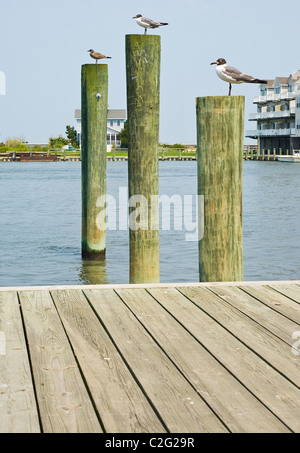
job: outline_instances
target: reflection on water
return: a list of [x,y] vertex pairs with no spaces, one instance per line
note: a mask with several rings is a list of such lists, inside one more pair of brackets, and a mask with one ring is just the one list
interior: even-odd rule
[[78,277],[80,284],[87,285],[108,284],[109,282],[107,277],[106,268],[107,263],[105,259],[100,261],[96,260],[82,260],[81,266],[78,270]]
[[[107,231],[107,241],[106,260],[101,262],[83,261],[81,257],[81,166],[79,162],[36,163],[0,163],[0,286],[103,284],[129,283],[129,233],[125,230]],[[244,162],[243,224],[244,228],[244,280],[289,280],[300,279],[300,165],[271,162],[250,162]],[[199,278],[198,271],[198,243],[186,241],[185,231],[160,231],[160,260],[161,282],[197,282]],[[167,195],[195,195],[197,188],[196,162],[160,162],[160,193]],[[126,162],[108,162],[107,173],[107,192],[118,199],[119,187],[128,187]]]

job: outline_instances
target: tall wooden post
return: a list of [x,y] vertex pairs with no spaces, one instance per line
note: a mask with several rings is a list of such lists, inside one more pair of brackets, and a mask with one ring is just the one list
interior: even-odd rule
[[[200,281],[209,282],[243,281],[243,247],[242,224],[242,185],[244,118],[244,109],[245,99],[241,96],[229,96],[227,97],[209,97],[197,98],[197,136],[198,146],[197,151],[198,159],[197,163],[198,169],[198,195],[204,196],[204,212],[198,215],[204,215],[204,236],[199,242],[199,265]],[[203,222],[203,217],[198,222]]]
[[82,182],[82,254],[83,258],[94,259],[100,259],[105,257],[106,243],[106,233],[105,216],[100,213],[106,208],[102,198],[106,196],[106,165],[107,143],[107,118],[108,96],[108,69],[107,65],[101,64],[88,64],[82,66]]
[[[159,35],[126,35],[126,42],[127,104],[128,116],[128,165],[129,187],[129,198],[133,203],[129,209],[130,273],[130,283],[159,283],[159,207],[158,202],[159,186],[158,171],[159,158],[158,154],[159,136],[160,75],[161,43]],[[137,204],[132,197],[136,197]],[[139,210],[140,215],[136,216]]]

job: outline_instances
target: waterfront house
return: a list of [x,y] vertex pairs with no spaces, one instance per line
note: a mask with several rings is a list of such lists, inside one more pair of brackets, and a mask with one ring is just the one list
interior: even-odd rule
[[300,150],[300,71],[297,71],[288,77],[277,77],[273,80],[268,80],[268,84],[260,85],[260,94],[254,98],[253,102],[257,107],[257,112],[249,115],[249,121],[256,121],[257,125],[256,129],[247,131],[246,136],[257,140],[260,155],[264,149],[266,151],[270,150],[271,154],[291,154],[296,150]]
[[[108,151],[110,151],[113,145],[119,148],[121,144],[119,136],[120,131],[124,128],[124,124],[126,120],[126,109],[108,109],[107,114],[107,143]],[[76,108],[75,112],[76,128],[79,143],[81,146],[81,110]]]

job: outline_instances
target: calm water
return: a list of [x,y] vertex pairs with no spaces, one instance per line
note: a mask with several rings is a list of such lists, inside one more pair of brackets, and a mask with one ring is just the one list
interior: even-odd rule
[[[105,263],[81,261],[81,175],[80,162],[61,163],[4,163],[0,165],[1,220],[0,251],[0,286],[56,285],[67,284],[128,283],[129,267],[128,231],[107,231],[107,258]],[[244,162],[244,268],[245,280],[284,280],[300,279],[300,165],[268,162]],[[161,282],[198,281],[198,243],[185,241],[185,231],[162,231],[160,236],[161,256]],[[160,190],[162,194],[196,195],[196,162],[160,162]],[[119,187],[127,187],[127,163],[111,162],[108,166],[108,192],[117,198]]]

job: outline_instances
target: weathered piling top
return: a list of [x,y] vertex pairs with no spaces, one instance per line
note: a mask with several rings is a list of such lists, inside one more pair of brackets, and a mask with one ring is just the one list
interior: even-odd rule
[[149,285],[130,285],[32,288],[0,288],[0,433],[38,432],[53,433],[75,432],[142,433],[263,432],[300,432],[300,426],[300,345],[297,341],[300,337],[300,282],[260,283]]

